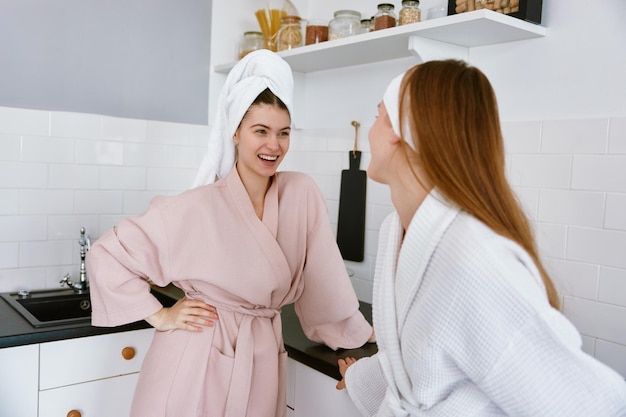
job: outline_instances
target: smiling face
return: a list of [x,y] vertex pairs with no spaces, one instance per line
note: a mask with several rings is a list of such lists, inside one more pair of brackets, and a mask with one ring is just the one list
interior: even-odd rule
[[233,138],[238,150],[237,169],[242,179],[269,179],[275,172],[289,149],[290,139],[290,117],[288,111],[277,106],[261,103],[252,105],[244,117]]

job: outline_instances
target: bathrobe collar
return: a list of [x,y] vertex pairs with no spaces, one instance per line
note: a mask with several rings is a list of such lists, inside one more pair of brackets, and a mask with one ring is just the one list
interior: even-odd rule
[[[258,219],[254,207],[239,175],[235,164],[227,176],[225,180],[232,194],[232,196],[244,218],[250,219],[251,227],[256,227],[251,224],[256,223],[253,219]],[[261,221],[270,232],[275,240],[277,236],[278,222],[278,174],[276,173],[271,179],[271,184],[265,195],[263,217]]]
[[412,402],[412,389],[410,381],[403,364],[400,343],[400,337],[408,312],[421,284],[422,278],[432,255],[447,229],[459,213],[460,209],[448,201],[437,190],[433,190],[426,198],[414,215],[403,238],[403,228],[397,212],[392,213],[387,219],[381,231],[381,237],[379,245],[379,257],[376,268],[376,280],[380,281],[380,292],[376,300],[374,319],[376,332],[380,333],[378,339],[381,350],[379,356],[389,387],[387,394],[390,406],[396,416],[405,416],[409,410],[419,409],[419,405]]

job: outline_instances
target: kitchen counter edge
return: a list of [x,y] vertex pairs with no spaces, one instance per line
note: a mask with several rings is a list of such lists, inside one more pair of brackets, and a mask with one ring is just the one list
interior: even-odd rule
[[[3,319],[0,325],[0,348],[5,348],[92,336],[150,328],[149,324],[143,320],[122,326],[112,327],[94,327],[87,323],[35,328],[9,305],[4,300],[0,300],[0,315]],[[358,349],[339,349],[335,351],[324,345],[310,340],[305,336],[295,312],[294,306],[291,304],[283,307],[281,312],[284,344],[289,357],[337,380],[341,379],[336,360],[350,356],[358,358],[373,355],[377,350],[376,344],[369,343]],[[360,302],[360,309],[366,319],[371,323],[371,307],[370,303]]]

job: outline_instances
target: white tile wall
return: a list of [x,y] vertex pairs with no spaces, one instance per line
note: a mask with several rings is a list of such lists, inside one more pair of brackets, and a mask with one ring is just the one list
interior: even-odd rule
[[626,118],[610,119],[609,134],[609,154],[626,154]]
[[[626,376],[626,118],[605,119],[511,122],[503,124],[510,179],[521,203],[534,225],[542,255],[564,301],[564,312],[583,334],[583,348]],[[342,156],[352,147],[353,130],[347,129],[316,129],[297,132],[286,169],[299,169],[311,173],[320,184],[329,203],[331,222],[336,221],[340,172],[347,167],[347,159]],[[355,272],[353,283],[361,299],[371,300],[371,285],[380,221],[392,210],[387,187],[369,181],[366,226],[366,260],[362,263],[347,262],[347,266]],[[364,151],[362,169],[366,168],[369,157],[366,139],[361,139]],[[362,129],[365,138],[368,126]],[[320,180],[320,172],[327,174]]]
[[78,238],[82,226],[95,238],[118,222],[122,217],[141,213],[155,195],[175,193],[188,187],[205,149],[208,127],[117,118],[99,115],[41,111],[0,107],[0,291],[11,291],[21,288],[33,289],[56,286],[63,275],[69,272],[74,277],[78,277],[79,265]]
[[[124,217],[142,212],[155,195],[176,193],[189,187],[203,154],[209,127],[79,114],[0,108],[0,291],[56,286],[65,273],[78,274],[79,262],[77,240],[83,225],[94,238]],[[626,376],[626,118],[580,120],[515,121],[503,124],[509,178],[536,231],[541,253],[563,299],[563,310],[583,335],[583,348]],[[348,168],[348,153],[354,145],[354,128],[310,129],[294,131],[290,152],[281,169],[305,171],[317,181],[328,203],[331,224],[336,227],[341,171]],[[345,262],[354,273],[353,284],[360,298],[370,302],[379,226],[392,209],[388,187],[368,181],[365,262]],[[358,144],[363,153],[361,169],[366,169],[370,158],[367,137],[368,126],[361,126]]]

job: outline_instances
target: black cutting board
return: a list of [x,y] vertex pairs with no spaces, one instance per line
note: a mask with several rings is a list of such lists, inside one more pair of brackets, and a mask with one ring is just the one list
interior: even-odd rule
[[359,169],[361,157],[361,151],[349,151],[349,163],[350,168],[347,170],[342,170],[340,191],[337,233],[337,242],[343,258],[345,260],[361,262],[364,258],[366,189],[367,176],[365,171]]

